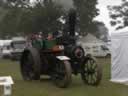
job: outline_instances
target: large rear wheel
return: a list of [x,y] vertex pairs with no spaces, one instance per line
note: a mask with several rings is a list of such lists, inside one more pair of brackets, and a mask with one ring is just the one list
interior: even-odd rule
[[98,85],[100,83],[102,76],[102,69],[100,64],[97,64],[97,63],[93,58],[89,57],[87,58],[86,59],[82,67],[82,71],[81,74],[82,79],[84,82],[85,83],[91,85]]
[[21,72],[24,80],[39,80],[40,78],[40,57],[37,50],[33,48],[24,52],[21,58]]
[[58,87],[63,88],[68,87],[71,82],[71,74],[72,76],[71,66],[69,62],[70,61],[58,61],[57,65],[56,66],[55,72],[52,76],[53,81]]

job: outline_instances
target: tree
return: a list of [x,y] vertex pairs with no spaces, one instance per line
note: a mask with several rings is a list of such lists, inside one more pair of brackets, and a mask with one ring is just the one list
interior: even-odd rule
[[[62,26],[61,28],[62,25],[58,19],[62,16],[66,15],[65,14],[65,10],[61,7],[63,6],[57,4],[51,0],[38,0],[32,4],[34,5],[30,4],[29,0],[6,0],[6,7],[4,7],[7,11],[7,13],[4,17],[0,23],[0,31],[4,33],[14,35],[18,33],[24,33],[26,34],[32,32],[39,32],[41,31],[45,33],[59,31],[57,30],[61,30]],[[95,29],[93,18],[98,15],[98,11],[96,8],[97,0],[72,0],[74,1],[74,5],[77,12],[78,26],[77,28],[80,29],[81,34],[83,34],[89,32],[95,32],[94,27]]]
[[97,29],[94,31],[97,31],[92,33],[98,38],[104,40],[102,41],[107,41],[108,39],[108,34],[109,36],[108,31],[108,30],[103,22],[95,21],[94,23]]
[[115,26],[117,30],[125,27],[128,26],[128,1],[126,0],[122,0],[122,1],[121,5],[113,6],[108,6],[109,14],[109,15],[112,20],[110,22],[111,26]]
[[4,11],[6,11],[2,14],[3,16],[3,17],[0,22],[0,26],[1,24],[0,28],[1,36],[12,35],[10,36],[15,35],[20,33],[20,32],[18,28],[20,24],[20,22],[19,22],[21,17],[21,13],[22,13],[24,8],[26,8],[24,7],[28,8],[26,7],[27,3],[25,3],[25,1],[29,1],[28,0],[24,0],[24,3],[23,4],[22,0],[3,0],[4,2],[3,1],[3,6],[1,6]]
[[98,14],[98,9],[96,8],[97,2],[97,0],[72,0],[74,1],[74,5],[77,11],[78,15],[79,24],[78,25],[80,28],[80,32],[83,34],[89,32],[93,32],[95,31],[90,29],[94,29],[91,27],[94,26],[94,20],[93,22],[94,16],[95,18]]
[[61,24],[58,19],[63,14],[63,10],[61,6],[56,4],[50,0],[49,1],[51,2],[44,3],[43,0],[39,0],[33,5],[32,5],[26,0],[26,2],[22,2],[24,0],[19,0],[20,2],[19,2],[16,0],[11,0],[7,2],[7,7],[5,8],[9,11],[8,12],[4,17],[2,20],[1,25],[2,25],[0,29],[1,31],[2,29],[3,34],[8,34],[15,35],[20,33],[23,34],[27,34],[31,32],[39,32],[41,31],[45,33],[52,32],[54,32],[60,29]]

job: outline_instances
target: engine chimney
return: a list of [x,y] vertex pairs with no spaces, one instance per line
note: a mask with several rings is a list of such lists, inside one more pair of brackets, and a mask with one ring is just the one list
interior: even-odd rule
[[76,18],[76,13],[75,9],[71,9],[69,10],[68,19],[68,25],[69,35],[71,36],[75,36],[75,32]]

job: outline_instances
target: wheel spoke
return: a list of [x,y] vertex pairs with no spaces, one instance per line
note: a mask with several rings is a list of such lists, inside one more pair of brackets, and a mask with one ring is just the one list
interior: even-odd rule
[[96,82],[96,76],[94,74],[90,76],[92,76],[92,84]]
[[90,62],[90,70],[94,70],[96,64],[94,60],[89,60]]
[[94,60],[90,60],[91,64],[89,65],[91,65],[91,69],[93,69],[93,67],[95,64]]
[[90,66],[91,64],[89,59],[87,65],[88,70],[90,70]]
[[89,73],[89,76],[88,83],[91,84],[91,75]]

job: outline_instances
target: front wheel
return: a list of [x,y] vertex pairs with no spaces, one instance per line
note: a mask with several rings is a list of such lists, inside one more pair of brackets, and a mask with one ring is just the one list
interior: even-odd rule
[[71,70],[71,66],[69,62],[70,61],[58,61],[58,63],[56,65],[55,72],[52,76],[53,81],[57,86],[61,88],[65,88],[68,87],[71,82],[71,77],[72,71]]
[[87,58],[86,58],[84,63],[82,67],[82,70],[81,75],[82,79],[84,82],[85,83],[91,85],[98,85],[100,83],[102,76],[102,70],[101,65],[96,63],[96,62],[93,58],[89,57]]

